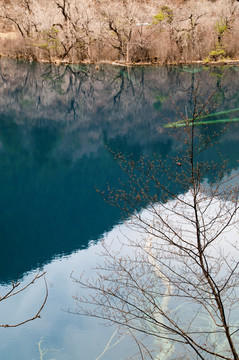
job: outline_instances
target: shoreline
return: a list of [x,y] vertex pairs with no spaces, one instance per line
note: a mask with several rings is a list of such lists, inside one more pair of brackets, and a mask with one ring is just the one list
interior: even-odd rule
[[32,62],[46,63],[58,65],[79,64],[92,64],[96,66],[107,64],[129,68],[135,66],[239,66],[239,44],[237,40],[239,35],[239,25],[237,20],[239,15],[239,5],[235,0],[226,2],[222,0],[189,0],[185,1],[179,0],[167,4],[162,0],[156,2],[152,0],[121,0],[117,2],[108,2],[101,0],[53,1],[42,0],[39,2],[8,0],[2,9],[0,25],[0,57],[5,57]]
[[25,61],[31,63],[33,62],[45,64],[51,64],[56,66],[67,65],[78,65],[82,64],[87,65],[92,65],[99,66],[103,64],[126,67],[131,68],[129,67],[146,66],[184,66],[199,65],[208,67],[215,66],[226,66],[224,65],[233,66],[239,66],[239,59],[229,59],[205,61],[203,60],[181,61],[166,62],[158,61],[147,61],[129,62],[127,63],[122,61],[116,60],[106,60],[98,61],[84,60],[77,62],[67,60],[57,59],[50,60],[44,59],[34,59],[30,57],[18,56],[9,56],[4,54],[0,54],[0,59],[4,58],[19,61]]

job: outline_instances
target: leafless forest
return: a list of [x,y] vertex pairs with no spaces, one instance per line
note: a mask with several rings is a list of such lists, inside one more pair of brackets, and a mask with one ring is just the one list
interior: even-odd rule
[[239,26],[237,20],[239,9],[239,2],[231,0],[170,0],[166,2],[162,0],[121,0],[117,1],[95,0],[38,0],[0,0],[0,53],[4,56],[8,56],[32,60],[56,62],[100,62],[104,61],[130,63],[173,63],[193,61],[221,61],[238,58],[239,46],[237,41],[239,33]]

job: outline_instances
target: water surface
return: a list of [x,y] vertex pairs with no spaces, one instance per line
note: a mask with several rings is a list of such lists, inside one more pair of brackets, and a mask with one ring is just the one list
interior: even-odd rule
[[[117,241],[117,225],[122,222],[120,211],[106,204],[95,188],[104,190],[108,181],[114,187],[123,175],[108,148],[131,155],[137,160],[141,155],[148,156],[159,154],[164,158],[176,156],[183,145],[172,134],[178,130],[165,131],[164,124],[179,120],[182,113],[190,113],[193,105],[193,94],[199,82],[204,99],[214,91],[218,97],[215,112],[239,108],[239,97],[238,92],[239,78],[238,67],[213,68],[171,67],[144,67],[126,68],[101,65],[99,71],[93,66],[76,65],[58,66],[20,62],[1,59],[0,64],[1,83],[0,94],[0,206],[1,210],[0,223],[1,251],[0,256],[0,278],[3,292],[13,279],[22,279],[26,282],[39,267],[46,270],[49,289],[49,298],[43,313],[43,318],[16,329],[1,329],[0,355],[8,360],[19,359],[97,359],[114,332],[112,328],[99,327],[97,321],[76,316],[63,311],[75,307],[72,297],[79,289],[70,278],[71,271],[80,272],[95,266],[97,245],[88,246],[105,236],[107,232]],[[45,291],[43,282],[39,282],[23,296],[1,304],[1,320],[10,323],[27,316],[41,303]],[[238,168],[239,123],[234,122],[220,135],[218,147],[223,157],[228,159],[228,173]],[[124,359],[133,346],[124,339],[120,346],[120,352],[114,349],[106,353],[102,359],[111,359],[112,353],[117,360]],[[204,137],[223,129],[223,124],[201,126],[198,130]],[[219,160],[216,148],[210,148],[203,155],[204,160]],[[40,346],[55,350],[40,357]],[[239,117],[239,112],[232,112],[227,117]]]

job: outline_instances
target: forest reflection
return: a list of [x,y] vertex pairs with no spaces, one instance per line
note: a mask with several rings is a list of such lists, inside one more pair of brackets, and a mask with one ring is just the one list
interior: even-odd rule
[[[199,82],[202,99],[215,91],[217,100],[217,111],[239,108],[239,98],[237,90],[239,83],[238,68],[166,67],[136,67],[128,68],[104,65],[98,67],[82,65],[55,66],[48,64],[29,63],[0,59],[0,100],[1,110],[0,133],[0,184],[1,188],[0,201],[2,212],[0,219],[0,232],[3,246],[0,258],[1,281],[6,282],[21,277],[24,273],[63,255],[88,246],[89,241],[97,239],[121,220],[120,212],[104,203],[103,199],[96,193],[95,188],[103,189],[108,181],[112,186],[116,186],[122,174],[112,155],[105,146],[115,151],[120,151],[138,158],[142,155],[151,157],[155,152],[164,158],[176,156],[184,145],[175,137],[176,129],[165,129],[164,124],[180,119],[182,114],[190,114],[193,104],[193,94]],[[237,168],[239,123],[235,123],[229,125],[225,132],[221,132],[219,148],[223,158],[229,159],[227,172]],[[224,125],[201,126],[198,130],[203,136],[209,136],[215,131],[220,132]],[[218,159],[217,150],[212,148],[205,153],[207,160]],[[238,115],[234,111],[233,118]]]

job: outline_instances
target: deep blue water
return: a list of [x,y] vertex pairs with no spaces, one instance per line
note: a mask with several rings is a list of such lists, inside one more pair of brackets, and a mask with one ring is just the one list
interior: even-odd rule
[[[20,329],[1,329],[3,342],[0,346],[0,354],[7,359],[16,359],[17,352],[21,359],[39,359],[38,345],[41,338],[51,347],[60,349],[54,357],[58,359],[96,359],[95,350],[101,342],[106,342],[110,330],[105,330],[105,338],[101,333],[93,330],[96,325],[74,316],[60,311],[74,305],[71,298],[75,290],[69,274],[77,268],[94,266],[94,251],[87,247],[91,241],[96,241],[122,221],[120,212],[106,203],[95,189],[105,189],[107,182],[116,187],[123,174],[107,147],[115,151],[119,150],[137,159],[142,155],[160,154],[164,158],[177,155],[183,145],[171,135],[178,130],[165,131],[164,124],[178,120],[181,113],[191,112],[193,101],[193,93],[199,81],[203,100],[214,91],[217,96],[216,111],[239,108],[239,68],[141,67],[127,69],[122,67],[101,66],[99,71],[93,66],[55,66],[11,61],[3,58],[0,62],[1,85],[0,130],[0,234],[1,242],[0,265],[0,279],[3,285],[9,285],[12,279],[25,279],[39,267],[47,270],[50,296],[42,320],[24,326]],[[223,158],[228,158],[228,171],[238,168],[239,123],[233,122],[220,136],[218,146]],[[34,293],[26,298],[11,304],[3,311],[5,315],[15,309],[23,316],[32,308],[36,298],[41,299],[45,289],[42,283]],[[200,126],[199,131],[204,137],[221,130],[224,125]],[[209,149],[203,154],[204,160],[218,159],[216,149]],[[96,346],[89,350],[85,343],[93,335]],[[237,117],[239,112],[231,112],[227,117]]]

